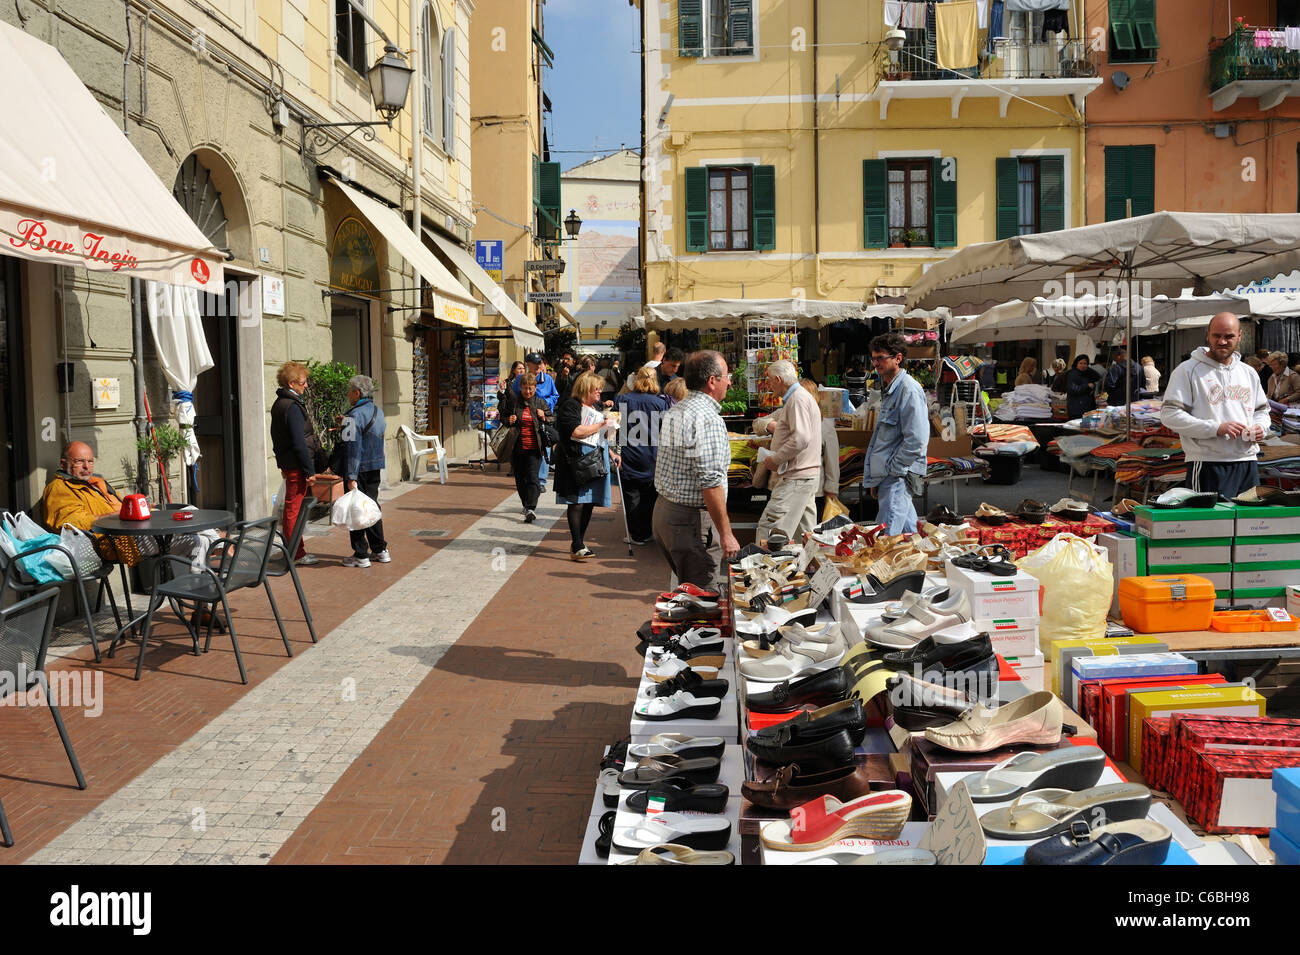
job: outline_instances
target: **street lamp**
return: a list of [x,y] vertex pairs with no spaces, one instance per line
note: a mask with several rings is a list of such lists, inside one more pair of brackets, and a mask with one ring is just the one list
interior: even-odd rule
[[575,209],[571,209],[563,221],[563,224],[567,235],[570,240],[576,239],[581,228],[582,222]]

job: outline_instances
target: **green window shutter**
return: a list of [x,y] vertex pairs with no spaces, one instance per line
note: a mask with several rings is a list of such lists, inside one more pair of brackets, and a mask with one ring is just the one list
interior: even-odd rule
[[1109,0],[1109,20],[1112,34],[1116,45],[1120,50],[1131,51],[1136,49],[1135,34],[1132,18],[1132,0]]
[[705,252],[708,248],[708,170],[703,167],[688,167],[685,172],[686,250],[693,252]]
[[864,248],[885,248],[888,244],[888,165],[886,160],[863,160],[863,192]]
[[753,43],[752,0],[728,0],[728,26],[729,52],[736,55],[746,55],[753,52]]
[[540,159],[535,154],[532,158],[532,173],[533,203],[535,207],[540,206],[541,175],[540,168]]
[[775,182],[774,167],[770,165],[752,166],[751,191],[752,229],[753,248],[757,250],[772,250],[775,246]]
[[1129,196],[1129,147],[1122,146],[1105,147],[1105,211],[1106,221],[1114,221],[1128,217],[1127,200]]
[[1159,45],[1156,27],[1156,0],[1132,0],[1132,20],[1136,33],[1137,45],[1146,50],[1154,52]]
[[542,162],[540,166],[540,208],[543,214],[543,231],[551,238],[558,238],[560,230],[561,187],[560,182],[561,164],[557,162]]
[[[951,248],[957,246],[957,192],[956,157],[932,158],[933,227],[931,237],[932,245],[936,248]],[[949,177],[945,178],[945,169]]]
[[1154,145],[1138,145],[1128,147],[1129,195],[1132,200],[1131,209],[1134,216],[1151,214],[1155,211],[1154,192]]
[[1064,156],[1044,156],[1039,159],[1039,200],[1038,219],[1040,232],[1060,231],[1065,228],[1064,203]]
[[1003,239],[1019,235],[1019,160],[1013,157],[998,157],[996,163],[996,239]]
[[679,22],[679,57],[700,57],[703,52],[703,23],[702,0],[679,0],[678,6]]

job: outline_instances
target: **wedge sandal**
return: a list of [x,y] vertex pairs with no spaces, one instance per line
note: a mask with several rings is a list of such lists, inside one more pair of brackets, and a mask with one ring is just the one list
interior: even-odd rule
[[825,796],[792,810],[790,819],[772,822],[762,828],[760,838],[768,849],[787,851],[811,851],[828,846],[842,839],[854,837],[881,840],[897,838],[910,814],[912,801],[910,794],[897,790],[871,793],[843,803],[831,796]]
[[987,835],[994,838],[1019,841],[1044,839],[1070,829],[1074,822],[1081,822],[1093,829],[1114,823],[1144,818],[1150,808],[1151,794],[1147,787],[1131,783],[1118,783],[1094,787],[1075,793],[1064,789],[1042,789],[1023,793],[1008,807],[990,811],[980,818],[981,826]]
[[1045,753],[1020,752],[1003,761],[990,770],[967,777],[965,781],[973,802],[995,802],[1009,800],[1033,790],[1053,788],[1076,792],[1095,786],[1105,767],[1105,753],[1097,747],[1072,746]]
[[734,855],[728,851],[702,851],[678,844],[664,844],[641,851],[635,860],[623,864],[638,865],[725,865],[730,866],[735,864]]
[[714,815],[693,816],[672,812],[665,812],[646,817],[630,828],[614,830],[611,846],[619,852],[635,855],[646,849],[669,843],[699,850],[724,850],[731,835],[731,823],[727,818]]

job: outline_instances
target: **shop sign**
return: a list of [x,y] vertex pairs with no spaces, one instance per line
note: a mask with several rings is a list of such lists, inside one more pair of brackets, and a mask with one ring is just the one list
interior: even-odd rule
[[570,293],[566,291],[530,291],[526,293],[526,301],[531,302],[568,303],[570,300]]
[[284,278],[264,275],[262,279],[262,311],[264,315],[279,316],[285,316],[285,293]]
[[138,269],[137,256],[124,246],[120,248],[114,247],[111,240],[106,241],[105,236],[87,231],[81,232],[80,248],[74,243],[51,234],[51,228],[46,221],[35,218],[24,218],[17,221],[16,233],[8,236],[8,243],[16,249],[59,255],[68,255],[109,269],[114,272]]
[[461,326],[470,326],[472,322],[471,309],[443,296],[438,296],[436,314],[442,321]]
[[330,281],[331,287],[372,297],[378,297],[380,286],[378,263],[373,240],[365,226],[356,218],[350,217],[343,220],[336,231],[331,254]]
[[120,378],[94,378],[92,382],[93,393],[92,402],[94,409],[115,409],[120,406],[121,398]]

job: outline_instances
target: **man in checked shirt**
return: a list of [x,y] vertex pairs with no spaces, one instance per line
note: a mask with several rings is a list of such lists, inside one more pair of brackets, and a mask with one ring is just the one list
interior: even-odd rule
[[721,581],[721,558],[735,557],[740,547],[732,532],[726,509],[727,482],[731,453],[725,425],[720,416],[720,401],[728,389],[730,378],[725,360],[719,352],[706,350],[693,353],[681,366],[688,394],[665,414],[660,429],[655,478],[658,499],[654,508],[652,524],[655,538],[679,580],[712,589]]

